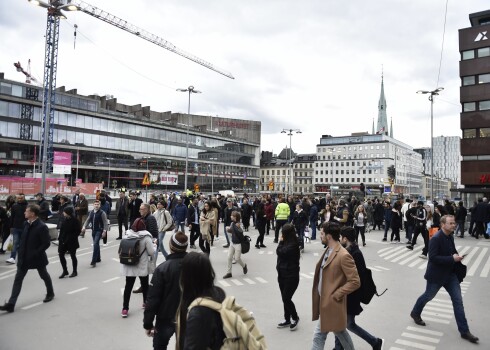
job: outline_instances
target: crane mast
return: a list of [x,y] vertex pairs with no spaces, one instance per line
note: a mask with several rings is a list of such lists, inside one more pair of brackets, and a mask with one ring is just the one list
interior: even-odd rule
[[27,0],[48,10],[47,18],[44,74],[43,89],[43,113],[41,146],[39,151],[40,155],[39,159],[42,163],[42,173],[41,192],[45,193],[46,187],[46,173],[52,173],[54,152],[53,148],[54,114],[56,83],[57,66],[60,18],[64,16],[62,10],[78,10],[119,28],[192,61],[229,78],[234,79],[232,74],[216,67],[210,63],[198,57],[180,49],[168,41],[134,25],[122,19],[83,1],[77,0],[48,0],[49,4],[40,0]]

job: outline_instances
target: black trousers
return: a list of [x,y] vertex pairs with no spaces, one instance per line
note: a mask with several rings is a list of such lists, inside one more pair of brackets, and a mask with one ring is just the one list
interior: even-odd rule
[[[15,276],[14,283],[12,288],[12,292],[11,296],[9,300],[9,304],[15,305],[20,294],[24,278],[29,270],[24,268],[18,267],[17,272]],[[47,295],[54,295],[53,284],[52,286],[52,281],[48,272],[47,271],[46,266],[42,266],[37,268],[38,273],[41,278],[44,282],[47,290]]]
[[190,235],[190,245],[195,245],[195,241],[200,237],[200,225],[198,224],[193,223],[191,224]]
[[284,318],[286,321],[290,321],[290,319],[296,320],[298,319],[298,315],[296,310],[295,305],[292,300],[292,298],[299,284],[299,272],[298,275],[291,277],[284,277],[278,276],[278,281],[284,308]]
[[[129,310],[129,304],[132,291],[136,278],[137,277],[131,276],[126,276],[126,282],[124,291],[123,302],[123,309],[128,310]],[[146,276],[139,276],[140,281],[142,289],[143,299],[143,303],[146,302],[146,299],[149,286],[149,277],[148,275]]]
[[277,242],[278,240],[279,232],[282,227],[285,224],[289,222],[286,220],[276,220],[275,233],[275,239],[273,239]]
[[120,216],[117,217],[118,222],[119,236],[117,237],[122,238],[122,227],[124,226],[126,232],[128,229],[128,218],[125,216],[122,217]]
[[362,242],[365,243],[365,226],[354,226],[356,233],[356,242],[358,242],[359,234],[361,234]]
[[175,332],[175,324],[168,322],[162,322],[157,319],[155,326],[155,332],[153,340],[153,350],[166,350],[168,346],[169,341]]
[[209,256],[210,252],[210,244],[208,240],[202,238],[202,235],[199,235],[199,246],[201,250]]
[[257,225],[257,230],[258,228],[259,235],[257,238],[256,242],[256,246],[263,245],[264,245],[265,227],[262,223],[261,225]]
[[421,226],[417,224],[414,227],[413,235],[412,240],[412,244],[410,245],[414,246],[417,240],[419,234],[422,234],[422,236],[424,240],[424,247],[422,251],[422,255],[427,255],[428,251],[428,240],[429,242],[428,236],[428,232],[425,226],[426,225]]
[[[60,262],[64,272],[68,272],[67,266],[67,262],[65,257],[66,251],[67,250],[62,248],[60,249],[59,250],[59,254]],[[73,272],[77,272],[77,267],[78,263],[76,255],[76,248],[75,250],[68,252],[70,253],[71,261],[72,259]]]

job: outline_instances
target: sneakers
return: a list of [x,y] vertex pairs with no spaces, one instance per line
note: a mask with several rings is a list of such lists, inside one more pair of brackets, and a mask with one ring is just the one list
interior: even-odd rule
[[55,295],[53,294],[47,294],[44,300],[43,299],[43,303],[45,303],[49,302],[53,300]]
[[427,259],[427,255],[422,254],[418,256],[420,257],[418,258]]
[[419,315],[416,315],[413,311],[412,313],[411,311],[410,316],[414,321],[417,325],[424,326],[426,326],[426,324]]
[[255,248],[260,249],[260,245],[256,244],[255,247]]
[[278,240],[276,239],[274,239],[273,243],[278,243]]
[[297,329],[299,321],[300,321],[299,316],[297,320],[294,320],[294,318],[290,325],[290,331],[295,331]]
[[133,293],[142,293],[142,287],[141,286],[137,289],[133,290]]
[[126,309],[122,309],[122,310],[121,314],[122,318],[127,318],[128,316],[128,310]]
[[15,259],[14,258],[10,258],[6,260],[6,263],[11,264],[15,264]]
[[236,260],[234,258],[232,261],[232,264],[236,264]]
[[477,343],[479,340],[479,338],[475,336],[468,331],[467,333],[461,334],[461,338],[462,338],[469,341],[473,343]]
[[103,246],[106,247],[107,245],[107,243],[104,243]]
[[230,245],[228,244],[221,246],[224,248],[229,248]]
[[246,264],[243,268],[243,273],[246,274],[247,274],[248,270],[248,268]]
[[261,243],[260,248],[268,248],[263,244],[262,245]]
[[0,311],[6,311],[10,313],[14,312],[14,304],[6,303],[5,304],[0,306]]
[[406,248],[410,250],[413,250],[415,248],[411,245],[407,245]]
[[0,248],[0,254],[5,254],[6,251]]
[[230,273],[228,273],[224,275],[223,278],[224,279],[231,278],[232,276],[232,274]]
[[373,350],[383,350],[384,344],[384,339],[380,338],[378,338],[376,343],[373,347]]
[[291,326],[291,322],[289,320],[285,320],[281,322],[277,325],[277,328],[282,328],[289,327]]
[[123,238],[121,237],[117,237],[116,240],[121,240]]
[[384,238],[383,237],[382,242],[386,242],[387,240],[388,239]]

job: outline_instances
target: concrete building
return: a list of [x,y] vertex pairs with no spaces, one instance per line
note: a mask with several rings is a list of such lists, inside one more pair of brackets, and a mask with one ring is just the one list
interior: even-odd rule
[[460,172],[461,157],[460,146],[461,137],[457,136],[439,136],[433,138],[434,158],[434,174],[439,178],[448,179],[457,184],[459,184],[461,179]]
[[474,13],[469,15],[471,27],[459,30],[460,72],[461,83],[460,98],[462,109],[460,116],[460,123],[462,132],[461,149],[462,160],[461,165],[461,183],[465,188],[461,190],[467,202],[471,204],[477,197],[490,196],[490,9],[482,12]]
[[317,157],[316,154],[297,154],[294,160],[293,167],[293,178],[294,182],[293,189],[294,194],[314,194],[314,185],[313,181],[314,177],[314,164]]
[[292,171],[292,162],[289,155],[293,151],[286,148],[278,156],[274,156],[272,152],[264,151],[261,153],[260,166],[260,184],[259,191],[262,193],[292,193],[292,181],[291,177]]
[[[54,150],[68,153],[72,160],[68,164],[68,174],[64,175],[73,185],[77,176],[83,182],[104,182],[112,187],[140,188],[145,173],[150,173],[150,178],[163,186],[154,185],[156,190],[181,191],[184,186],[186,151],[188,147],[188,188],[198,185],[201,192],[235,189],[239,191],[257,192],[259,178],[261,122],[255,121],[195,115],[177,113],[152,111],[149,106],[136,105],[132,106],[121,104],[113,96],[82,96],[74,89],[67,92],[63,86],[56,90],[54,141]],[[24,177],[28,173],[32,173],[34,166],[39,167],[38,155],[41,126],[41,88],[26,84],[4,79],[4,74],[0,72],[0,175]],[[165,178],[173,181],[159,181]],[[188,119],[190,125],[187,132]]]

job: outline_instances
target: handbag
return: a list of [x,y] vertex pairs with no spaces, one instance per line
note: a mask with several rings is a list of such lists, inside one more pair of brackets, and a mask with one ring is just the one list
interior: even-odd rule
[[[171,218],[172,222],[170,226],[170,227],[167,228],[166,231],[171,231],[175,230],[175,222],[171,216]],[[164,215],[165,223],[165,227],[166,225],[167,227],[168,223],[166,215],[166,211],[165,210],[163,214]]]
[[245,254],[249,252],[250,248],[250,245],[251,239],[248,235],[244,235],[244,238],[241,243],[241,254]]
[[463,264],[460,262],[456,262],[454,266],[454,272],[460,283],[463,281],[466,276],[467,270],[467,266]]

